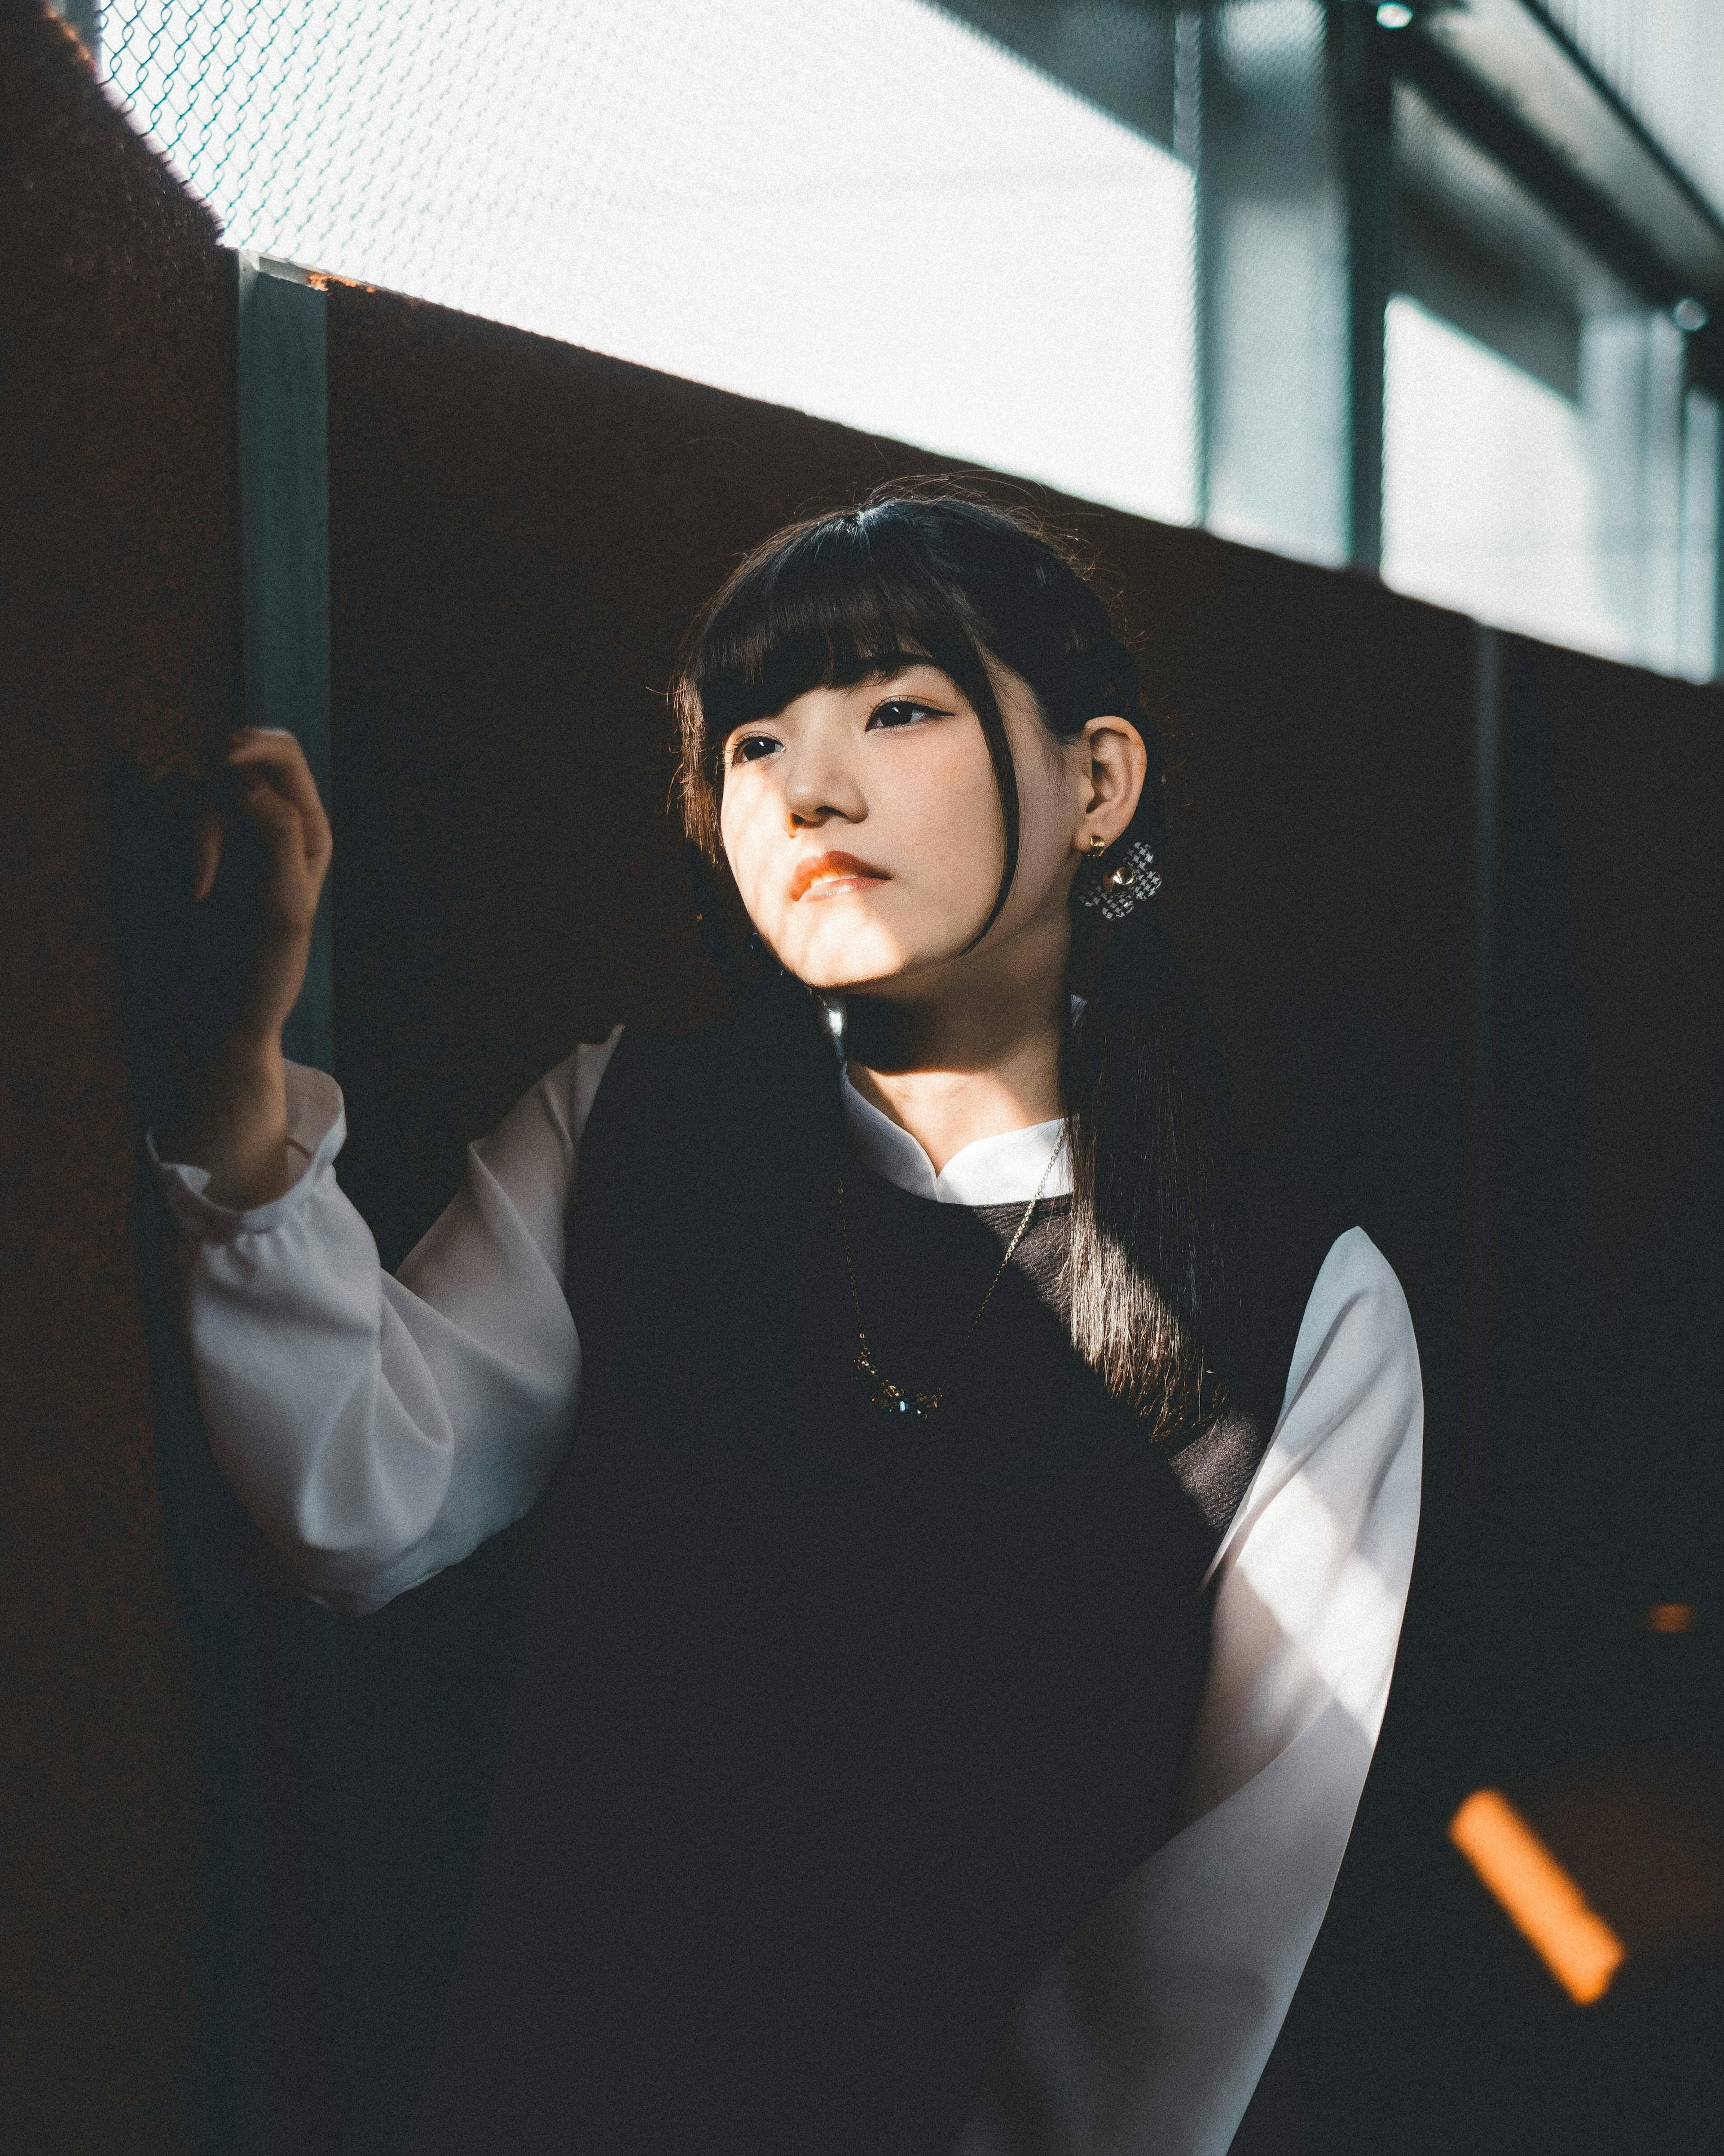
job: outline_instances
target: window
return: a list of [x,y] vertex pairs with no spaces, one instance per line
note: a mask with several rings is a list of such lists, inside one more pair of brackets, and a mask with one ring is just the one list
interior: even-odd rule
[[1711,675],[1714,646],[1718,413],[1713,399],[1686,382],[1686,338],[1672,321],[1629,291],[1526,192],[1404,84],[1394,94],[1397,250],[1387,324],[1383,576],[1399,588],[1517,630],[1667,670]]
[[[1687,183],[1538,8],[1377,10],[1359,0],[468,0],[361,9],[336,0],[113,0],[100,12],[110,88],[224,223],[228,240],[1046,482],[1082,496],[1316,561],[1380,569],[1396,587],[1509,627],[1664,670],[1710,676],[1718,647],[1721,334],[1692,300],[1678,328],[1670,263],[1686,260],[1724,321],[1724,228],[1702,195],[1724,172],[1708,129],[1724,59],[1701,0],[1556,0],[1554,12],[1696,180]],[[1660,267],[1639,259],[1674,218],[1686,236]]]

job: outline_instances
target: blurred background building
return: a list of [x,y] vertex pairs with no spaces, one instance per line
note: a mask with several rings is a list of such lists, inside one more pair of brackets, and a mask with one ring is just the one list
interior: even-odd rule
[[228,244],[409,294],[1315,562],[1378,571],[1393,587],[1557,642],[1698,679],[1716,671],[1724,263],[1724,30],[1713,0],[1229,0],[1188,8],[1139,0],[761,0],[721,8],[702,0],[413,0],[382,10],[318,0],[82,0],[74,6],[112,93],[223,223]]

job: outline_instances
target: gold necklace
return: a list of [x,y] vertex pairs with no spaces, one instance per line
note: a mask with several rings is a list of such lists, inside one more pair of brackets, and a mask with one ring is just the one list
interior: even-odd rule
[[859,1345],[854,1365],[859,1382],[874,1405],[885,1413],[911,1414],[927,1420],[938,1409],[952,1372],[969,1343],[1012,1257],[1029,1224],[1065,1138],[1062,1130],[1033,1196],[1008,1244],[1000,1264],[962,1342],[951,1359],[946,1376],[931,1392],[912,1392],[899,1386],[882,1374],[875,1361],[864,1327],[848,1236],[842,1168],[839,1171],[838,1188],[842,1243]]

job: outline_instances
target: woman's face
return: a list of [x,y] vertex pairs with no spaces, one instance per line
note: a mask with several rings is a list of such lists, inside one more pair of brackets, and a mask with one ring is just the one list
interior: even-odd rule
[[[949,675],[930,662],[915,662],[883,679],[808,690],[772,716],[736,729],[724,743],[721,830],[726,854],[751,921],[782,963],[810,988],[912,996],[937,990],[988,916],[1003,871],[1005,828],[981,719]],[[1017,774],[1020,812],[1019,857],[1008,904],[973,957],[991,969],[1013,957],[1063,969],[1070,940],[1070,883],[1091,829],[1111,841],[1131,818],[1147,762],[1137,733],[1120,719],[1093,719],[1070,744],[1049,734],[1027,683],[997,662],[988,662]]]

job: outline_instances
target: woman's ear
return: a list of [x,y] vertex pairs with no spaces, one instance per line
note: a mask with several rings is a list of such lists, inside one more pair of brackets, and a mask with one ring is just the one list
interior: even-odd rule
[[1138,729],[1123,717],[1110,715],[1087,720],[1081,732],[1085,798],[1082,809],[1086,833],[1097,833],[1110,844],[1126,830],[1137,810],[1148,771],[1148,754]]

